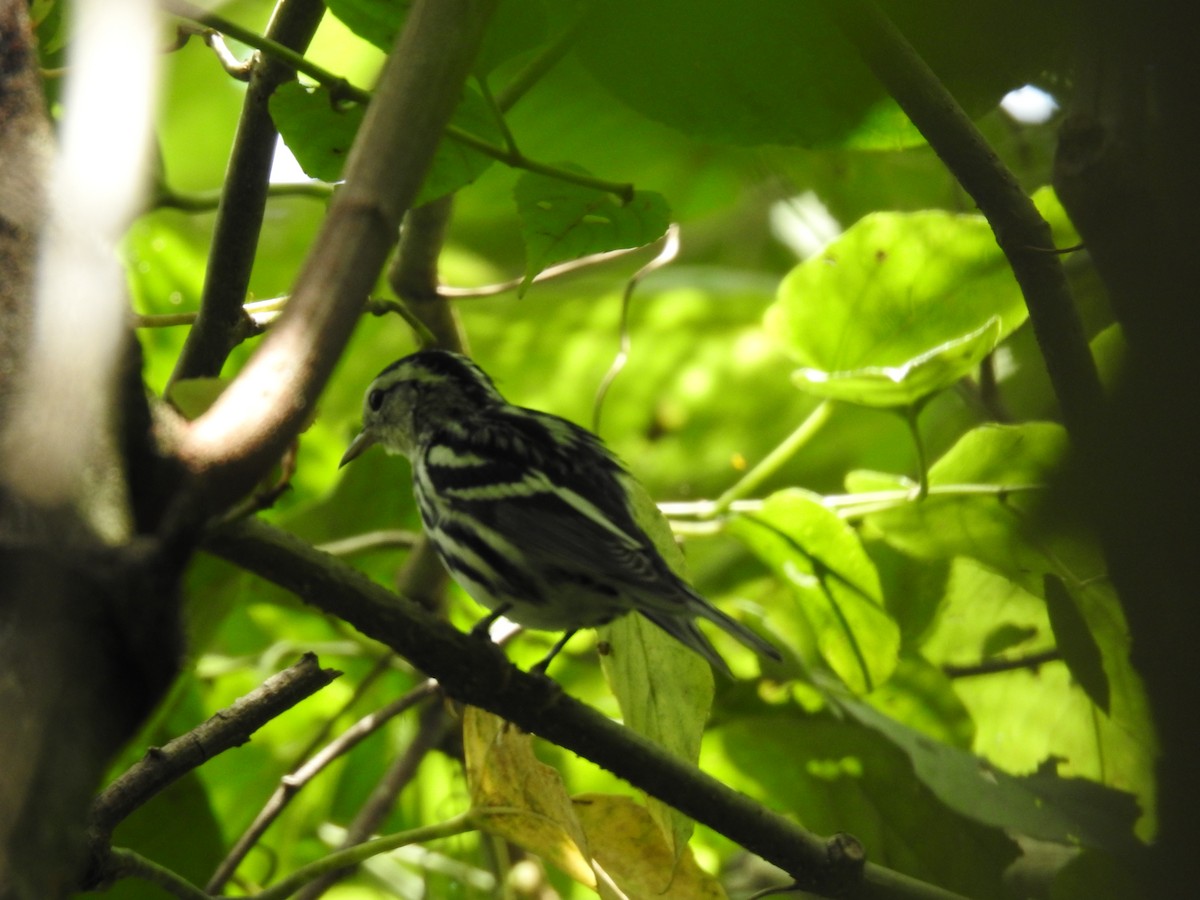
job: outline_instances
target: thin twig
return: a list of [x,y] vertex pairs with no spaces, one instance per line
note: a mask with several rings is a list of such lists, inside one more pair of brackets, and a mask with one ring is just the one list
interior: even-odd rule
[[[533,277],[532,283],[537,284],[556,279],[605,262],[645,250],[642,246],[604,251],[592,254],[548,267]],[[440,286],[438,290],[439,295],[448,299],[462,300],[495,296],[519,288],[524,282],[524,276],[518,276],[503,282],[476,287],[465,288],[445,286]]]
[[219,894],[247,854],[296,795],[330,764],[347,753],[363,740],[380,729],[384,724],[435,693],[437,689],[437,683],[430,678],[388,705],[362,718],[292,772],[282,777],[279,785],[252,823],[238,839],[214,872],[204,890],[210,894]]
[[744,499],[772,477],[823,428],[832,414],[833,404],[826,399],[813,409],[800,425],[762,460],[728,489],[713,503],[708,515],[718,516],[731,509],[736,502]]
[[236,80],[245,82],[249,81],[255,65],[253,55],[245,60],[239,60],[229,48],[221,34],[215,30],[206,28],[199,31],[200,36],[204,42],[214,53],[225,72]]
[[[364,843],[375,833],[394,807],[397,797],[416,775],[421,762],[429,751],[439,746],[455,725],[442,706],[431,706],[423,717],[418,731],[403,753],[388,769],[347,830],[342,843],[343,849]],[[352,872],[353,868],[348,867],[328,872],[307,885],[297,896],[297,900],[316,900],[337,882]]]
[[[244,304],[241,308],[244,314],[260,327],[269,324],[285,307],[289,299],[287,295]],[[133,317],[134,328],[163,328],[194,324],[199,314],[197,311],[166,314],[137,315]]]
[[943,673],[949,678],[953,679],[980,676],[1025,669],[1036,670],[1046,663],[1061,660],[1062,656],[1058,649],[1051,649],[1019,657],[989,659],[973,665],[961,665],[947,664],[942,666]]
[[99,839],[106,839],[120,821],[176,780],[225,750],[245,743],[253,732],[328,684],[342,673],[335,670],[320,669],[316,655],[306,654],[296,664],[273,676],[253,691],[217,713],[204,723],[160,748],[151,748],[145,757],[120,776],[96,798],[91,811],[91,825]]
[[678,255],[680,248],[680,227],[671,222],[663,239],[663,244],[659,252],[628,279],[623,292],[619,328],[619,345],[617,354],[598,387],[593,405],[593,415],[592,430],[598,433],[600,429],[600,418],[604,400],[610,388],[626,364],[631,348],[631,337],[628,325],[628,317],[634,291],[645,277],[673,261]]
[[[184,192],[174,190],[170,186],[159,183],[152,200],[152,207],[157,209],[168,208],[190,213],[205,213],[215,211],[220,203],[221,192],[217,190],[208,191]],[[316,181],[293,183],[272,183],[268,185],[267,192],[268,199],[281,199],[289,197],[298,197],[327,202],[335,191],[332,185]]]
[[443,822],[377,838],[348,848],[336,851],[313,863],[302,867],[264,891],[251,896],[246,900],[283,900],[295,893],[303,886],[327,873],[359,864],[373,857],[406,845],[418,844],[477,830],[473,814],[468,812],[454,817]]
[[[177,15],[209,26],[277,59],[327,88],[335,98],[349,100],[366,105],[371,101],[371,93],[355,86],[278,43],[197,8],[183,0],[166,0],[166,7]],[[629,202],[633,196],[633,185],[605,180],[583,173],[532,160],[511,148],[497,146],[457,126],[447,125],[443,131],[450,139],[512,167],[546,175],[562,181],[611,193],[623,202]],[[515,96],[510,98],[506,93],[500,103],[500,109],[506,109],[504,102],[515,102]],[[548,57],[546,62],[556,61]]]
[[419,533],[397,529],[373,531],[318,545],[317,549],[335,556],[347,556],[378,549],[410,549],[422,537]]
[[[257,330],[242,309],[254,262],[269,192],[270,175],[279,134],[268,109],[271,96],[280,85],[295,77],[295,70],[276,58],[255,56],[246,63],[249,81],[221,195],[197,320],[187,337],[170,380],[218,376],[231,349]],[[325,10],[322,0],[280,0],[268,28],[268,37],[296,52],[302,52],[314,35]],[[205,39],[215,50],[224,44],[211,35]]]
[[127,848],[113,847],[106,854],[98,874],[99,884],[104,885],[126,878],[137,878],[155,885],[169,894],[182,900],[211,900],[209,894],[193,885],[181,876],[161,865]]
[[496,104],[501,111],[507,112],[567,54],[577,39],[594,4],[594,0],[590,0],[579,9],[573,21],[552,41],[548,44],[496,94]]

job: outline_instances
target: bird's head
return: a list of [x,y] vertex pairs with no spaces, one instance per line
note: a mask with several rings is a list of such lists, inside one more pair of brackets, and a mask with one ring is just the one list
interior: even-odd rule
[[404,357],[383,370],[370,384],[364,398],[363,427],[343,455],[340,466],[344,466],[372,445],[378,443],[388,452],[411,456],[424,440],[445,423],[456,420],[488,406],[505,402],[491,380],[477,365],[461,354],[440,350],[426,350]]

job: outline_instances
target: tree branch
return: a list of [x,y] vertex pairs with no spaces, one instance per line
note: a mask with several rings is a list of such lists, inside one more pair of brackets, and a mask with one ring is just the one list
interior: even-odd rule
[[943,673],[950,679],[972,677],[1028,669],[1035,671],[1045,664],[1063,659],[1061,652],[1055,648],[1017,657],[1006,657],[985,660],[973,665],[959,665],[947,664],[942,666]]
[[211,534],[204,545],[212,552],[296,593],[303,600],[339,617],[388,646],[439,681],[448,696],[495,713],[522,728],[581,755],[717,831],[789,872],[803,889],[830,896],[854,898],[950,898],[956,895],[869,863],[860,868],[848,848],[858,843],[844,835],[825,841],[676,758],[644,738],[564,694],[555,682],[516,670],[495,645],[461,633],[410,602],[406,602],[335,559],[313,549],[291,535],[255,521],[242,521]]
[[1186,896],[1200,880],[1200,820],[1195,813],[1200,794],[1200,770],[1195,763],[1195,710],[1200,704],[1200,680],[1191,676],[1200,630],[1193,606],[1200,568],[1194,537],[1200,529],[1200,506],[1195,467],[1200,448],[1196,432],[1186,425],[1200,404],[1195,341],[1200,325],[1196,288],[1200,281],[1200,255],[1196,250],[1196,217],[1200,202],[1200,174],[1195,159],[1200,140],[1200,122],[1195,113],[1195,27],[1184,27],[1172,3],[1133,5],[1107,0],[1100,3],[1068,3],[1064,12],[1071,27],[1066,44],[1075,56],[1071,90],[1055,159],[1054,183],[1094,262],[1129,347],[1122,380],[1115,392],[1106,430],[1079,500],[1099,524],[1113,582],[1126,602],[1132,660],[1147,687],[1161,748],[1157,763],[1159,828],[1146,875],[1144,896]]
[[[421,719],[419,730],[402,754],[392,763],[348,828],[341,845],[342,850],[364,843],[375,834],[395,805],[396,799],[417,774],[421,762],[429,752],[439,746],[446,737],[460,723],[452,721],[443,704],[427,707]],[[297,900],[317,900],[331,887],[354,871],[353,866],[328,872],[305,886],[297,895]]]
[[[243,309],[259,239],[269,188],[269,180],[278,134],[269,112],[269,101],[278,86],[295,77],[295,70],[273,56],[264,56],[254,62],[220,200],[198,316],[177,361],[171,380],[218,376],[229,352],[253,330]],[[323,0],[280,0],[267,30],[267,37],[302,54],[312,38],[324,13]]]
[[215,404],[186,430],[177,452],[197,479],[178,514],[178,528],[219,509],[246,493],[282,452],[308,416],[356,322],[368,292],[394,242],[401,217],[414,198],[459,97],[496,0],[416,0],[386,66],[347,163],[345,184],[336,195],[313,252],[309,255],[289,305],[253,357]]
[[370,735],[376,733],[384,724],[437,692],[437,683],[429,679],[388,705],[365,716],[293,771],[283,777],[275,791],[251,824],[222,861],[204,889],[211,894],[219,894],[244,858],[294,797],[324,769]]
[[160,748],[151,748],[143,758],[114,781],[95,800],[90,817],[95,840],[106,841],[119,822],[179,778],[225,750],[246,743],[253,732],[340,676],[340,671],[320,668],[316,655],[307,653],[297,663],[272,677],[229,707],[218,712],[204,723]]
[[1102,400],[1099,378],[1058,255],[1043,251],[1054,246],[1049,226],[977,128],[935,74],[873,0],[823,0],[824,11],[834,21],[987,218],[1023,292],[1033,327],[1067,428],[1078,447],[1091,447]]

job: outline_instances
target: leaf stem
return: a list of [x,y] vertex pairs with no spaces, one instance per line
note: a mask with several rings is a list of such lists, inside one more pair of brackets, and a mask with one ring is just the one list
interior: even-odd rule
[[914,403],[904,408],[902,416],[912,437],[917,456],[918,478],[918,488],[915,500],[924,500],[929,494],[930,487],[929,480],[929,469],[927,449],[919,425],[919,415],[924,403]]
[[300,868],[268,889],[252,896],[253,900],[284,900],[309,883],[326,874],[359,864],[373,857],[410,844],[416,844],[453,836],[476,830],[477,826],[472,812],[466,812],[436,824],[408,830],[381,837],[333,852],[319,860]]
[[[821,501],[826,507],[837,512],[844,518],[853,518],[903,506],[914,501],[917,489],[888,490],[824,496]],[[765,501],[761,499],[737,499],[720,509],[716,500],[683,501],[659,503],[658,507],[664,515],[673,518],[686,517],[709,521],[725,511],[757,513]],[[1041,491],[1047,489],[1045,484],[1018,484],[1004,485],[982,484],[951,484],[947,485],[930,485],[928,496],[945,497],[991,496],[1002,500],[1010,494]]]
[[725,513],[735,501],[742,499],[755,490],[771,477],[803,447],[827,423],[832,411],[832,403],[827,400],[821,402],[792,433],[760,462],[727,490],[717,499],[709,516],[715,517]]
[[522,69],[513,78],[496,97],[497,107],[503,111],[508,111],[523,97],[525,93],[565,56],[578,36],[595,0],[580,9],[574,20],[550,43]]
[[129,849],[121,847],[113,847],[109,850],[105,873],[108,879],[112,881],[133,877],[146,881],[157,886],[167,893],[182,900],[210,900],[210,895],[171,870]]

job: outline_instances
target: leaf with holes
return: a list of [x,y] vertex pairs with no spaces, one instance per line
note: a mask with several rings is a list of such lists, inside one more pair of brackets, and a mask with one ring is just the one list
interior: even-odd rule
[[[643,246],[661,237],[670,223],[670,212],[665,199],[658,193],[637,191],[629,202],[621,204],[609,193],[538,174],[526,173],[519,180],[514,190],[526,249],[526,270],[520,293],[524,293],[538,272],[556,263],[611,250]],[[563,166],[573,171],[580,171],[577,167]]]

